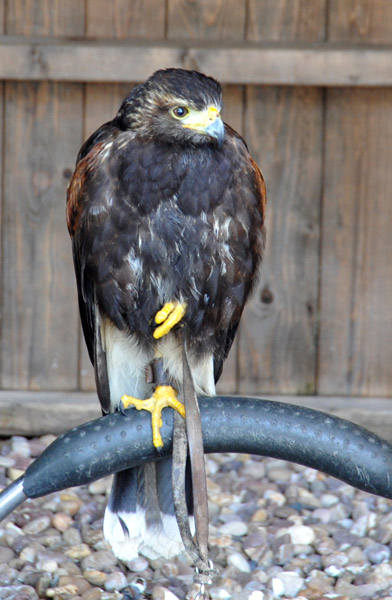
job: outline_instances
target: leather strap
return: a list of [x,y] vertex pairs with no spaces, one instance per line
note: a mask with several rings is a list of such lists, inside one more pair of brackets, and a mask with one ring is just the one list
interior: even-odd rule
[[208,502],[203,442],[200,413],[192,375],[190,369],[187,355],[186,342],[183,335],[183,389],[186,419],[186,429],[187,433],[191,466],[194,504],[194,511],[196,530],[196,537],[200,561],[204,564],[198,568],[208,568]]

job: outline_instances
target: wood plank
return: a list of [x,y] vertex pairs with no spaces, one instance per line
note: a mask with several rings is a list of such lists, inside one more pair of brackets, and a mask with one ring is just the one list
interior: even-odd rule
[[328,39],[333,42],[348,42],[359,44],[392,44],[392,4],[391,0],[343,0],[329,0],[329,32]]
[[[0,436],[23,435],[28,437],[42,435],[49,433],[58,434],[96,418],[100,416],[99,403],[95,393],[34,392],[0,391]],[[317,409],[349,420],[363,426],[392,442],[392,398],[359,398],[307,396],[263,396],[264,398]]]
[[196,2],[189,0],[168,0],[168,39],[205,40],[211,40],[215,42],[225,40],[231,41],[244,39],[246,12],[246,4],[244,0],[200,0]]
[[[3,157],[4,147],[3,143],[4,127],[4,83],[0,81],[0,156]],[[1,164],[0,171],[0,232],[4,231],[3,230],[3,225],[2,221],[3,217],[3,169]],[[5,4],[5,0],[0,0],[0,33],[2,34],[4,31],[4,20]],[[3,281],[2,274],[3,276],[2,261],[2,245],[0,241],[0,290],[3,286]],[[1,379],[1,367],[0,370],[0,388],[2,384]]]
[[0,391],[0,436],[22,435],[29,436],[35,436],[47,433],[58,434],[80,424],[101,416],[97,394],[53,392],[38,392]]
[[[2,384],[7,388],[68,389],[77,387],[77,354],[78,330],[76,309],[70,298],[75,297],[70,254],[70,244],[66,230],[64,213],[65,189],[76,150],[81,141],[80,131],[83,105],[82,86],[73,84],[43,83],[23,83],[6,83],[5,106],[5,135],[4,140],[7,150],[3,160],[4,170],[3,242],[2,333]],[[77,1],[64,2],[57,0],[43,2],[18,0],[6,5],[5,32],[26,35],[32,33],[43,36],[79,34],[84,31],[84,5]]]
[[37,35],[44,36],[69,37],[82,36],[84,31],[84,3],[79,0],[12,0],[11,2],[7,2],[5,16],[7,34],[14,35],[33,36]]
[[165,34],[165,0],[110,0],[86,0],[86,36],[93,38],[132,39],[163,39]]
[[0,79],[34,81],[38,80],[96,82],[142,81],[159,68],[173,67],[194,68],[217,77],[222,83],[243,84],[297,85],[320,86],[392,86],[392,50],[384,47],[367,48],[337,47],[324,45],[303,47],[229,45],[225,47],[189,45],[185,41],[178,44],[148,44],[101,42],[55,42],[12,40],[5,38],[0,46]]
[[254,156],[261,168],[267,184],[267,247],[259,284],[243,316],[240,332],[240,393],[278,393],[301,394],[315,392],[319,237],[322,131],[322,93],[319,89],[249,87],[247,94],[247,107],[245,117],[245,135]]
[[251,41],[310,42],[320,42],[325,40],[326,0],[289,0],[249,0],[249,14],[247,20],[247,39]]
[[5,145],[7,149],[4,159],[3,260],[3,285],[2,356],[3,386],[8,388],[29,387],[36,389],[69,389],[77,386],[77,322],[75,289],[72,272],[70,244],[64,218],[65,189],[76,150],[75,140],[80,138],[82,99],[80,85],[44,83],[37,84],[7,83],[5,102]]
[[334,393],[389,396],[392,388],[392,316],[391,312],[392,284],[392,206],[391,202],[392,172],[390,167],[392,158],[392,90],[346,90],[329,90],[326,120],[326,151],[322,243],[319,376],[319,392],[323,394]]

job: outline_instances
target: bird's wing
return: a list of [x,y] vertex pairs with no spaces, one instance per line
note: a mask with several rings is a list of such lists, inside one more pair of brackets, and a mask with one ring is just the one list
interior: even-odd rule
[[243,169],[243,175],[239,187],[244,199],[244,206],[250,200],[256,205],[261,217],[261,231],[255,236],[255,240],[251,242],[253,255],[257,258],[251,278],[249,282],[243,284],[245,289],[238,290],[238,293],[243,299],[228,328],[224,331],[220,332],[221,342],[221,350],[214,355],[214,372],[215,382],[219,381],[222,371],[224,362],[227,357],[232,345],[237,332],[243,310],[249,294],[256,284],[265,241],[265,236],[264,223],[267,199],[264,179],[258,166],[249,153],[247,145],[243,137],[231,127],[225,123],[225,129],[226,135],[232,146],[232,152],[243,156],[247,168]]
[[82,147],[79,153],[75,171],[68,187],[66,212],[68,229],[72,239],[73,258],[77,284],[79,308],[83,332],[90,359],[94,367],[98,395],[103,412],[109,412],[110,400],[109,385],[105,352],[102,344],[100,314],[97,304],[95,290],[84,276],[86,260],[86,254],[88,246],[84,243],[87,230],[81,231],[81,216],[88,200],[89,193],[86,184],[87,179],[100,163],[100,157],[108,141],[113,133],[113,128],[112,124],[106,124],[88,139]]

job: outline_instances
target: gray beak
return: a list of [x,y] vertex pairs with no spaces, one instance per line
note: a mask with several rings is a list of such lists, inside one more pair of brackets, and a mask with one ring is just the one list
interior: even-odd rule
[[209,124],[205,129],[205,133],[211,137],[215,138],[217,141],[219,146],[221,146],[223,142],[225,133],[224,128],[224,124],[221,118],[217,117],[214,121]]

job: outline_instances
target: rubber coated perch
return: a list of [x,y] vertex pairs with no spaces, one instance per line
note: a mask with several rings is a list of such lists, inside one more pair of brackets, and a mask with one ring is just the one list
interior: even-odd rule
[[[357,488],[388,498],[392,498],[392,445],[375,434],[349,421],[316,410],[280,402],[236,397],[199,398],[205,452],[238,452],[262,455],[290,461],[317,469],[337,478]],[[59,436],[26,471],[24,475],[0,493],[0,521],[26,499],[39,497],[69,487],[85,484],[115,472],[169,455],[172,447],[173,412],[166,408],[163,412],[163,425],[161,431],[164,442],[163,448],[158,454],[152,443],[151,418],[149,413],[131,408],[122,413],[115,413],[87,423]]]

